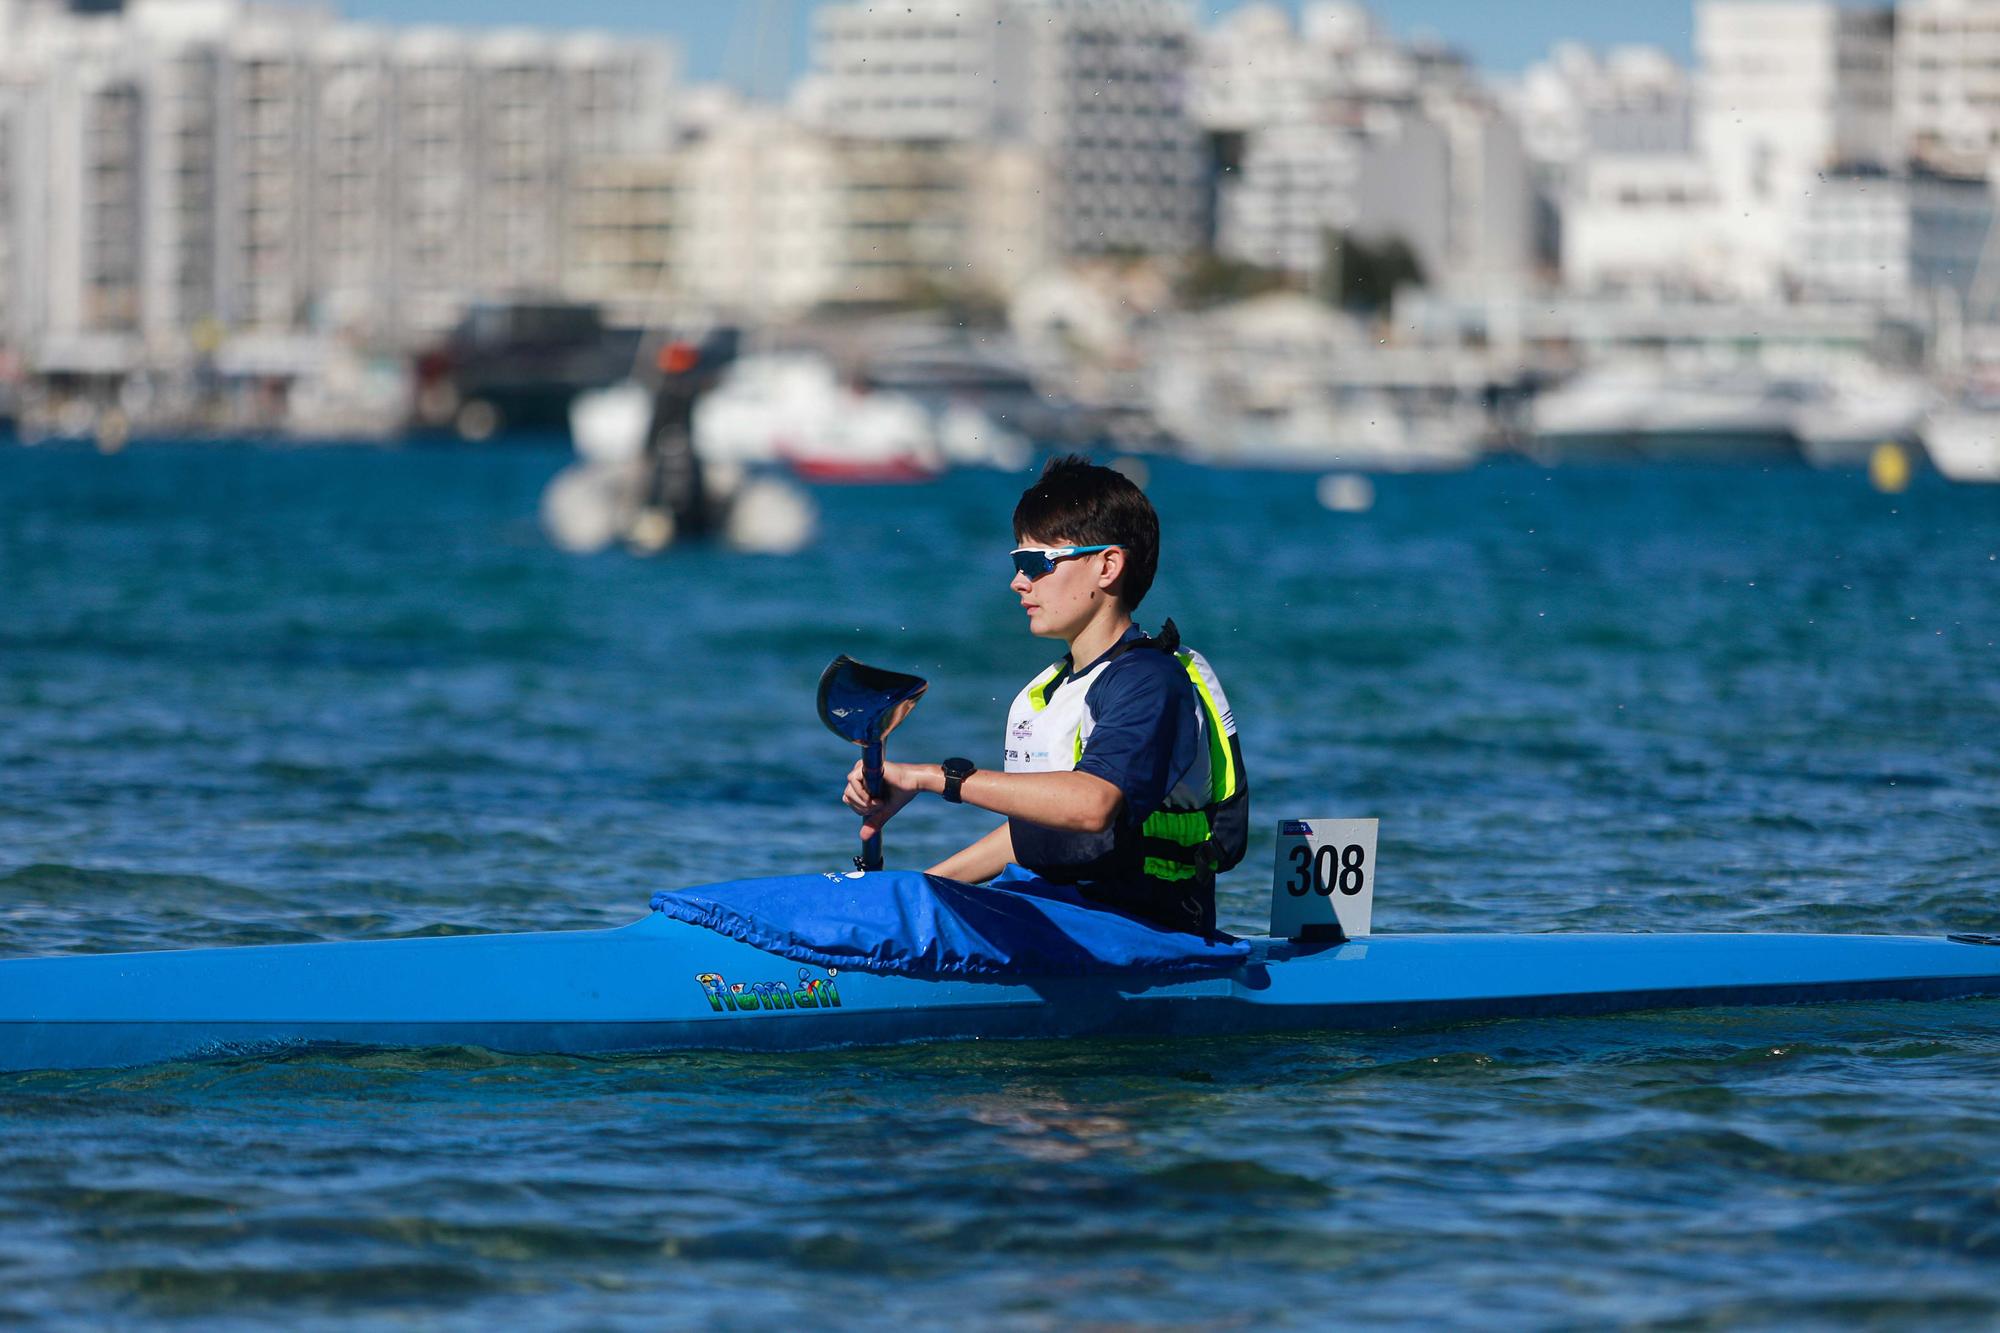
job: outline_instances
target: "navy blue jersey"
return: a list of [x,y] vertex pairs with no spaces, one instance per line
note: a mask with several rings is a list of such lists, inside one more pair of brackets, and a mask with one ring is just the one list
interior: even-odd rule
[[1212,874],[1204,886],[1165,887],[1149,874],[1143,828],[1158,811],[1203,809],[1211,799],[1210,719],[1197,694],[1188,660],[1150,644],[1135,625],[1107,653],[1078,672],[1067,657],[1038,676],[1019,694],[1009,715],[1005,768],[1015,772],[1079,770],[1117,786],[1124,800],[1113,826],[1102,833],[1067,832],[1017,818],[1009,821],[1016,862],[1046,878],[1077,885],[1087,895],[1123,910],[1187,930],[1213,921]]

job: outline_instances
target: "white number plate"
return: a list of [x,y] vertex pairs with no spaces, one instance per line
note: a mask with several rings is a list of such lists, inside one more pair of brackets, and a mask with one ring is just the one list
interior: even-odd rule
[[1275,938],[1330,937],[1335,931],[1350,938],[1366,937],[1371,929],[1378,823],[1377,819],[1281,819],[1276,846],[1270,932]]

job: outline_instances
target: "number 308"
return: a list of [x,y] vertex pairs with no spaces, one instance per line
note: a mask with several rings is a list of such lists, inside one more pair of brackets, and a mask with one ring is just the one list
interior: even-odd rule
[[1295,877],[1285,885],[1292,896],[1304,896],[1311,891],[1329,897],[1336,886],[1343,895],[1359,894],[1365,886],[1365,849],[1359,845],[1335,846],[1331,844],[1322,845],[1315,851],[1303,842],[1291,847],[1290,857],[1294,865]]

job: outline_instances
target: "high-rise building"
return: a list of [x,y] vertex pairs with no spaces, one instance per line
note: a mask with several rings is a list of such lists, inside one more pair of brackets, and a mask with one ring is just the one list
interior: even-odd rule
[[816,131],[767,109],[741,108],[669,154],[601,157],[582,166],[572,198],[567,289],[635,322],[653,322],[685,305],[747,318],[794,316],[815,308],[884,306],[922,300],[1002,296],[1041,262],[1038,158],[1023,146],[975,141],[846,137]]
[[1130,252],[1180,254],[1199,246],[1205,226],[1207,185],[1203,140],[1183,105],[1195,34],[1191,8],[1180,0],[921,0],[887,8],[853,0],[824,8],[818,16],[810,104],[822,129],[857,138],[1027,144],[1037,155],[1049,242],[1058,256]]
[[635,327],[667,324],[688,281],[682,249],[690,204],[686,193],[687,153],[664,151],[590,157],[578,163],[571,174],[563,289],[571,298],[597,303],[611,323]]
[[1920,160],[1941,171],[1987,175],[2000,145],[2000,3],[1995,0],[1900,0],[1896,13],[1895,64],[1895,118],[1900,141]]
[[1602,55],[1578,43],[1558,43],[1548,58],[1529,68],[1509,91],[1507,101],[1519,121],[1526,151],[1534,162],[1564,169],[1589,156],[1645,156],[1689,153],[1693,146],[1693,86],[1688,71],[1660,49],[1642,46],[1617,47]]
[[327,10],[235,0],[133,0],[119,12],[83,15],[48,0],[0,0],[0,87],[13,87],[9,244],[35,280],[10,287],[14,323],[42,349],[108,336],[143,339],[155,357],[229,333],[356,332],[379,338],[419,338],[448,325],[474,300],[558,292],[563,279],[570,172],[593,155],[663,149],[668,141],[673,55],[664,43],[526,31],[390,30],[340,22]]
[[894,6],[859,3],[828,4],[815,12],[812,80],[827,128],[862,139],[957,141],[1016,138],[1025,132],[1022,93],[1035,36],[1033,23],[1019,0],[911,0]]
[[1702,155],[1714,173],[1720,224],[1729,230],[1727,286],[1746,295],[1771,295],[1783,285],[1789,246],[1814,183],[1823,172],[1854,166],[1886,166],[1900,161],[1893,120],[1894,14],[1888,8],[1854,9],[1825,0],[1700,0],[1696,12],[1696,46],[1701,67],[1697,137]]
[[1191,104],[1207,130],[1242,140],[1235,165],[1218,183],[1215,247],[1225,255],[1309,277],[1319,275],[1333,232],[1369,241],[1401,240],[1414,253],[1429,283],[1465,289],[1518,285],[1534,273],[1532,202],[1527,164],[1511,121],[1449,49],[1395,42],[1356,4],[1318,4],[1307,7],[1299,25],[1274,5],[1248,5],[1203,34]]

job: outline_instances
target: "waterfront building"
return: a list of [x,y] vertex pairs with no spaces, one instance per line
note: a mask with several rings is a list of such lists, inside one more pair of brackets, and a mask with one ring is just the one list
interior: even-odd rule
[[839,263],[838,164],[831,139],[795,123],[773,110],[749,109],[685,150],[686,213],[675,249],[682,262],[679,289],[684,297],[738,311],[804,311],[836,286]]
[[0,86],[12,88],[9,234],[17,255],[10,308],[39,365],[130,361],[140,347],[154,363],[208,351],[223,336],[277,338],[307,330],[410,343],[438,333],[474,300],[557,293],[563,280],[570,176],[577,163],[607,154],[661,149],[667,143],[674,53],[663,43],[517,30],[387,29],[341,22],[328,10],[236,0],[140,0],[103,12],[76,12],[47,0],[6,0]]
[[666,155],[605,157],[581,165],[572,209],[569,268],[563,287],[574,296],[606,303],[614,313],[640,323],[687,306],[743,318],[786,318],[817,308],[859,308],[956,299],[998,300],[1042,264],[1047,247],[1041,228],[1039,157],[1023,145],[967,141],[858,138],[825,134],[768,108],[743,108]]
[[823,126],[857,137],[899,141],[967,141],[1024,137],[1027,131],[1023,82],[1034,40],[1032,19],[1012,0],[913,0],[894,6],[854,3],[824,5],[815,12],[810,96]]
[[1822,174],[1836,168],[1892,165],[1899,161],[1893,118],[1894,16],[1888,8],[1853,9],[1825,0],[1700,0],[1696,10],[1696,41],[1701,81],[1697,133],[1701,151],[1713,172],[1718,224],[1727,233],[1721,285],[1744,296],[1782,295],[1791,272],[1789,246],[1798,233],[1801,211]]
[[1587,164],[1604,157],[1690,156],[1693,152],[1693,84],[1689,72],[1659,48],[1619,46],[1602,55],[1577,43],[1561,43],[1517,80],[1504,85],[1500,94],[1519,127],[1535,190],[1535,243],[1539,257],[1560,269],[1565,251],[1564,220],[1585,192],[1580,178]]
[[1570,165],[1566,176],[1560,242],[1562,285],[1571,292],[1657,293],[1712,297],[1728,296],[1718,198],[1710,163],[1696,154],[1645,153],[1626,155],[1592,154]]
[[1191,8],[1181,0],[919,0],[888,8],[854,0],[824,7],[817,16],[812,87],[801,102],[813,108],[820,128],[848,137],[900,141],[979,142],[1026,146],[1037,156],[1045,232],[1054,256],[1065,258],[1115,253],[1183,254],[1200,246],[1206,230],[1208,186],[1203,140],[1183,104],[1195,33]]
[[2000,4],[1993,0],[1899,0],[1895,46],[1895,117],[1898,137],[1921,162],[1941,172],[1988,175],[1996,151],[2000,151]]
[[1690,73],[1658,47],[1618,46],[1601,55],[1581,44],[1565,42],[1554,47],[1547,59],[1530,67],[1506,92],[1506,102],[1519,122],[1525,150],[1534,162],[1563,171],[1591,156],[1683,155],[1692,151],[1694,96]]
[[1698,68],[1691,105],[1669,62],[1630,60],[1615,81],[1593,83],[1599,70],[1572,53],[1529,75],[1519,96],[1531,146],[1549,165],[1543,178],[1559,182],[1561,270],[1566,287],[1578,292],[1646,290],[1721,300],[1767,301],[1799,296],[1812,267],[1815,290],[1825,290],[1826,257],[1808,259],[1799,248],[1810,235],[1826,241],[1827,213],[1808,221],[1817,193],[1828,176],[1858,170],[1878,172],[1900,162],[1893,115],[1893,18],[1887,9],[1852,9],[1824,0],[1701,0],[1696,9]]
[[1241,145],[1233,150],[1234,165],[1218,183],[1215,248],[1225,255],[1315,279],[1321,274],[1330,232],[1376,241],[1400,238],[1416,256],[1429,281],[1454,286],[1519,285],[1534,272],[1533,213],[1527,162],[1516,127],[1454,52],[1441,47],[1395,43],[1358,4],[1309,5],[1296,29],[1286,12],[1271,5],[1248,6],[1203,35],[1190,106],[1206,130]]
[[596,156],[577,163],[571,175],[563,290],[569,297],[599,305],[608,324],[640,328],[669,320],[677,308],[677,295],[689,282],[679,250],[687,209],[685,156],[677,152]]
[[1798,284],[1805,296],[1869,302],[1888,309],[1918,310],[1942,294],[1961,311],[1970,296],[1994,213],[1992,191],[1984,180],[1943,177],[1923,171],[1893,175],[1878,171],[1831,172],[1817,184],[1801,218],[1801,230],[1794,248]]

